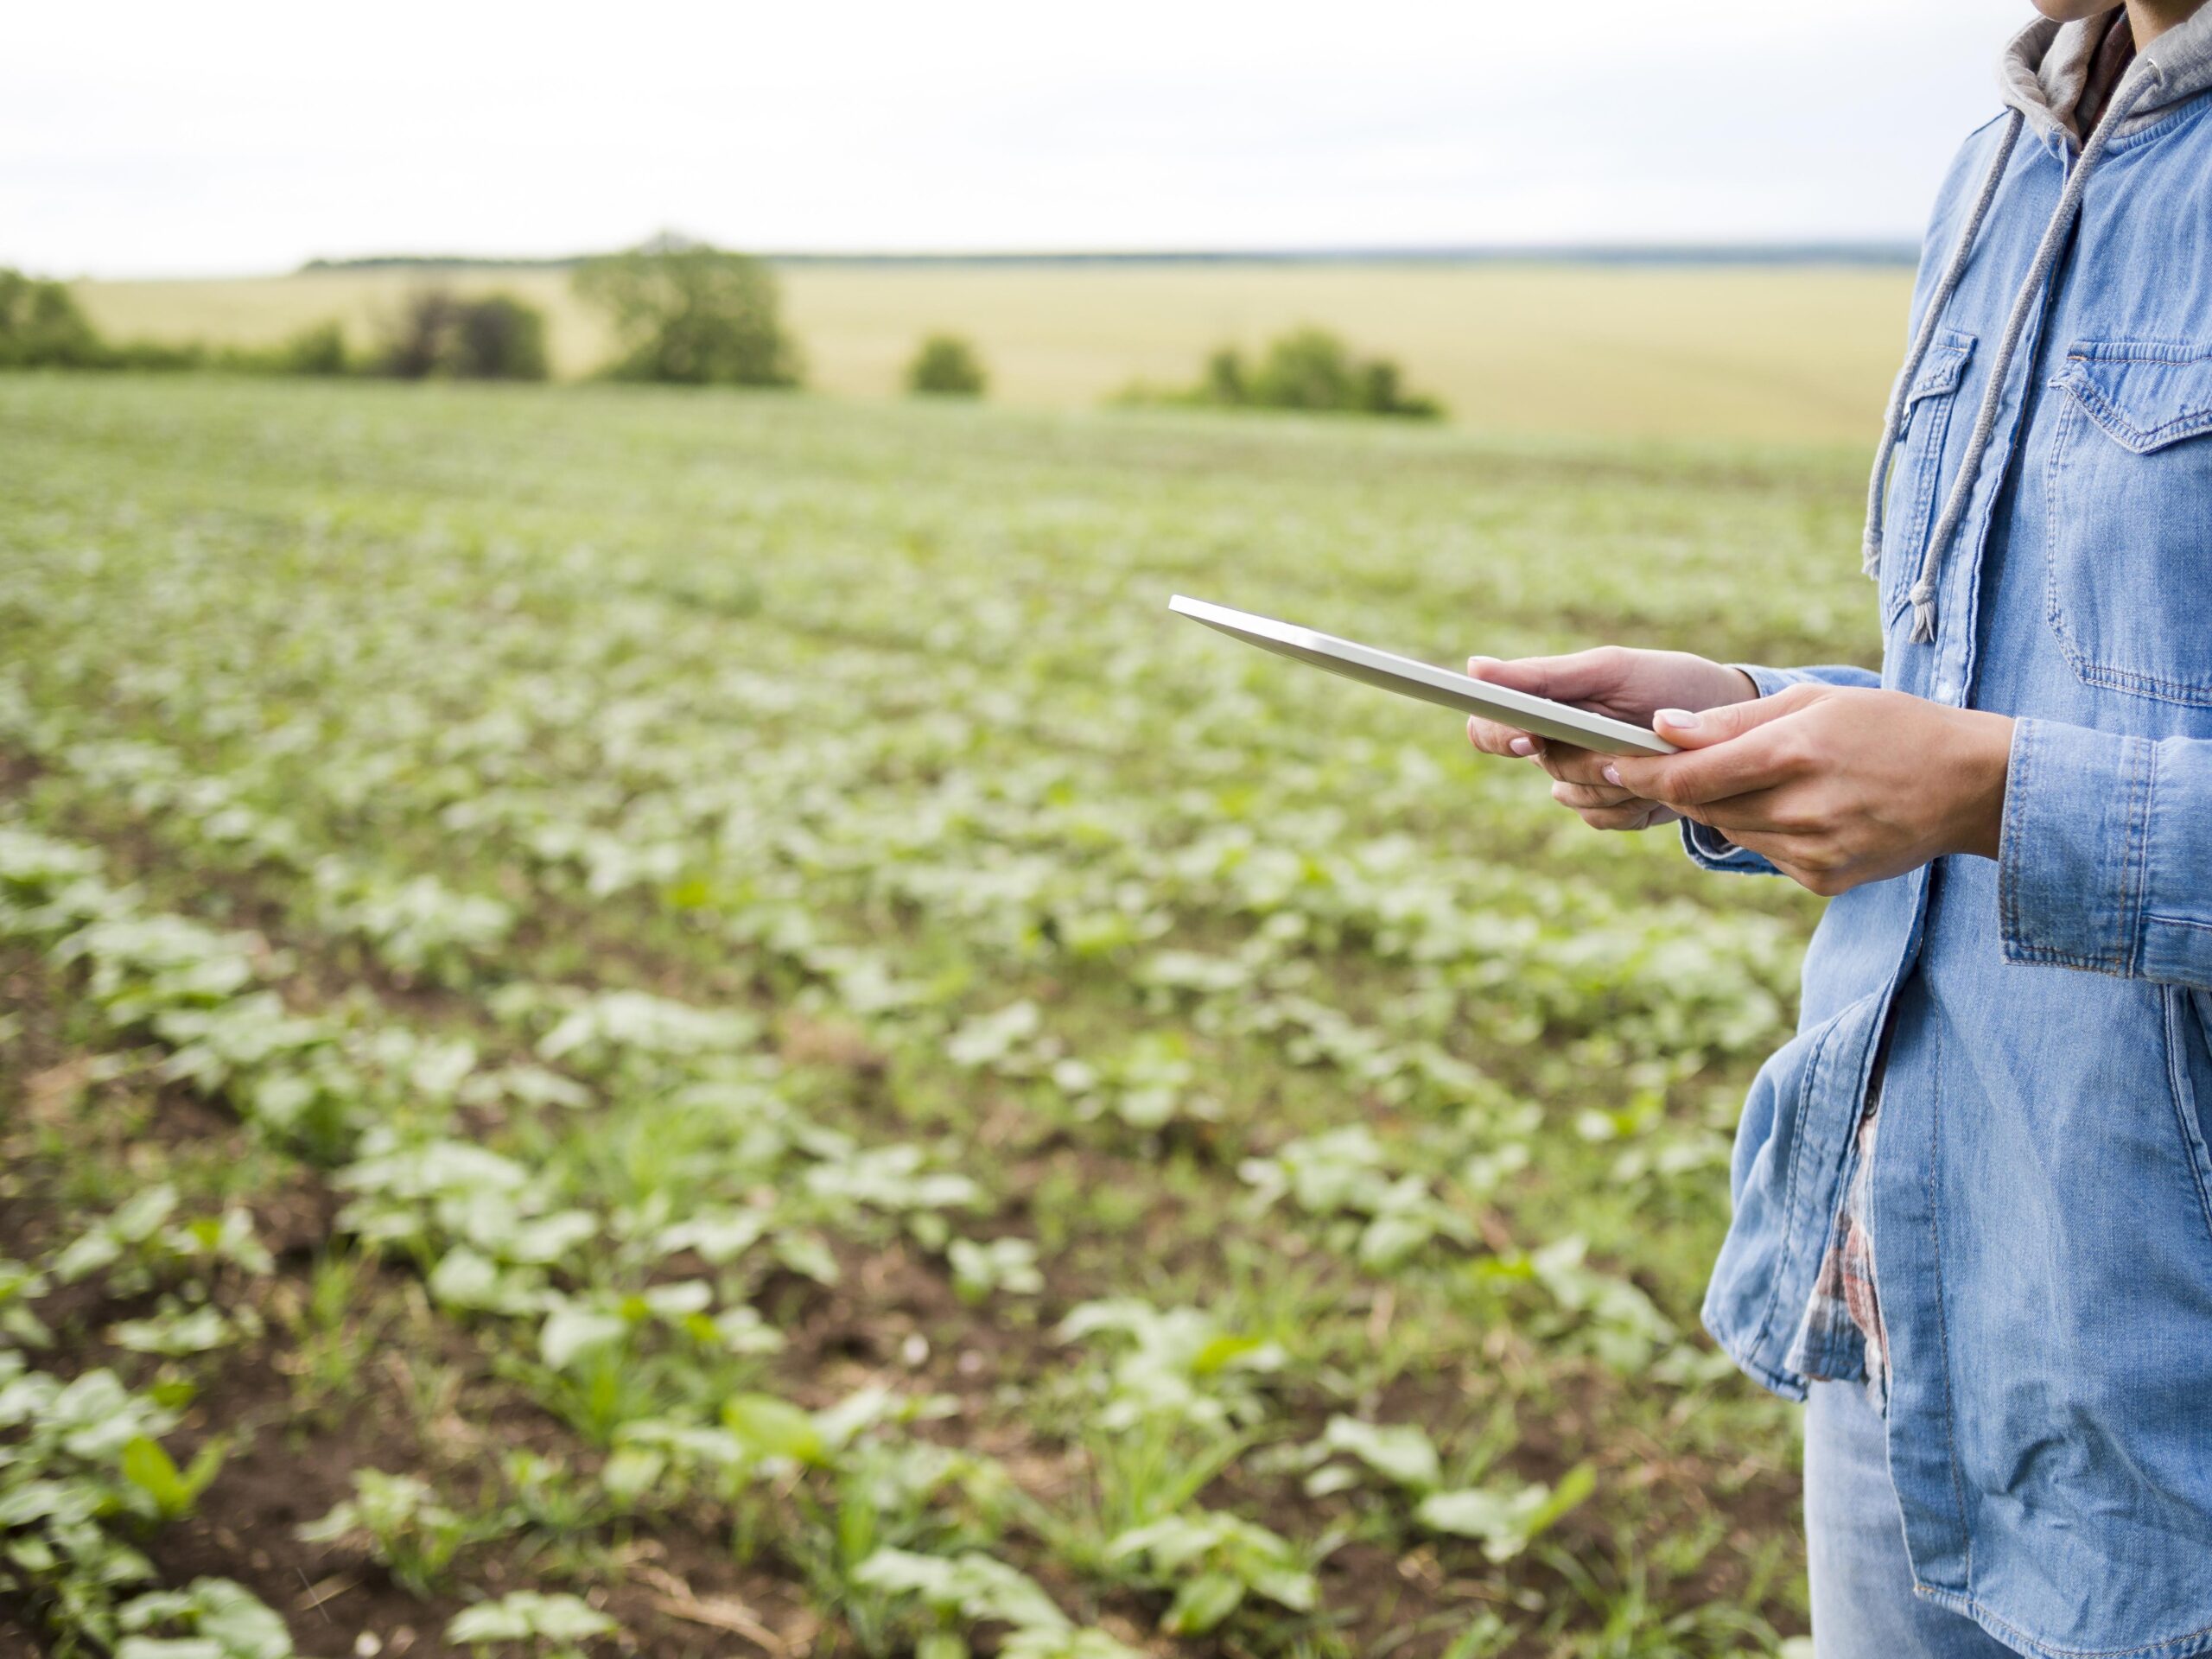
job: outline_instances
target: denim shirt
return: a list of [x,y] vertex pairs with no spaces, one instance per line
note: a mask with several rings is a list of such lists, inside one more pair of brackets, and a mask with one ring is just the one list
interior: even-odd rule
[[[2112,141],[2087,181],[2071,238],[2032,308],[1958,532],[1939,567],[1934,641],[1912,641],[1909,591],[1990,380],[1989,363],[2076,155],[2069,136],[2035,131],[2013,145],[1968,262],[1913,383],[1887,499],[1879,584],[1885,688],[2016,717],[1998,860],[1958,855],[1844,894],[1829,906],[1806,956],[1799,1033],[1759,1072],[1743,1113],[1731,1172],[1734,1215],[1702,1311],[1714,1338],[1754,1379],[1797,1398],[1813,1366],[1795,1343],[1859,1154],[1856,1128],[1878,1045],[1888,1032],[1879,1117],[1862,1190],[1888,1355],[1888,1452],[1917,1589],[2025,1653],[2161,1658],[2212,1652],[2212,96],[2196,96]],[[1913,301],[1916,330],[2005,132],[1999,121],[1972,136],[1939,196]],[[1762,858],[1688,825],[1691,855],[1718,870],[1771,871]],[[1751,669],[1763,696],[1798,680],[1875,684],[1863,669]]]

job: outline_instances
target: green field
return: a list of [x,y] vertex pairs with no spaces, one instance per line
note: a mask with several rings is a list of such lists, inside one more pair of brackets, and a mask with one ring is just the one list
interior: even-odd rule
[[[1700,876],[1668,837],[1596,837],[1549,804],[1534,770],[1468,754],[1452,718],[1300,671],[1166,617],[1171,590],[1254,604],[1443,659],[1617,639],[1759,660],[1869,660],[1876,642],[1855,554],[1859,450],[1525,440],[1368,422],[855,404],[795,397],[20,375],[0,380],[0,1637],[100,1653],[131,1623],[227,1655],[490,1652],[1117,1659],[1418,1659],[1769,1653],[1805,1627],[1794,1414],[1734,1376],[1695,1326],[1742,1085],[1789,1022],[1813,900],[1783,884]],[[234,1580],[283,1621],[257,1647],[229,1592],[134,1599]]]
[[[795,265],[782,273],[790,316],[817,389],[850,397],[891,397],[923,334],[950,328],[975,339],[994,375],[993,397],[1020,406],[1065,409],[1094,405],[1137,380],[1181,385],[1194,380],[1205,353],[1227,342],[1250,347],[1303,322],[1329,326],[1363,350],[1396,356],[1417,387],[1441,396],[1459,423],[1488,430],[1654,439],[1869,443],[1901,346],[1910,273],[1900,269],[1731,266],[1260,264],[996,266],[952,263],[942,266]],[[598,317],[575,303],[562,271],[334,271],[258,280],[80,284],[79,297],[110,336],[264,345],[331,316],[342,320],[357,347],[367,347],[413,289],[440,281],[472,291],[509,289],[546,309],[556,372],[581,377],[610,354]]]

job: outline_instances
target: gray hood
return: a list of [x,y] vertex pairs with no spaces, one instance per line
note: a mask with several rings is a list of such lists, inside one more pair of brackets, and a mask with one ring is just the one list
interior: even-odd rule
[[[2094,46],[2101,35],[2101,20],[2056,23],[2039,17],[2017,34],[2006,46],[1998,69],[2002,102],[2021,113],[2038,140],[2048,140],[2056,131],[2074,137],[2071,118],[2087,79]],[[2212,5],[2205,5],[2187,20],[2160,35],[2137,58],[2154,61],[2161,73],[2160,84],[2134,109],[2115,136],[2123,137],[2162,118],[2174,105],[2212,86]]]

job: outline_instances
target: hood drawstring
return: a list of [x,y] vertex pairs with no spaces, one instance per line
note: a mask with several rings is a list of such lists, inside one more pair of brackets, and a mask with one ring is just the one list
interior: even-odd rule
[[[2088,175],[2101,158],[2111,137],[2163,74],[2155,62],[2144,58],[2123,81],[2075,160],[2018,292],[1990,364],[1988,382],[1963,458],[1922,556],[1920,569],[1909,594],[1914,610],[1910,641],[1931,644],[1936,637],[1936,578],[1947,545],[1959,528],[2002,407],[2008,375],[2030,314],[2044,289],[2081,201]],[[1910,387],[1934,335],[1940,313],[1961,276],[2020,130],[2021,119],[2016,110],[1959,245],[1931,302],[1904,373],[1895,388],[1870,490],[1869,523],[1865,540],[1866,567],[1871,574],[1879,564],[1884,498],[1891,456],[1901,436]]]
[[1970,213],[1924,313],[1923,321],[1893,388],[1870,480],[1868,512],[1863,545],[1862,571],[1870,577],[1878,575],[1883,544],[1883,521],[1888,479],[1896,447],[1903,439],[1910,403],[1910,395],[1950,299],[1968,265],[1973,249],[2024,124],[2023,114],[2016,109],[2008,115],[2005,129]]

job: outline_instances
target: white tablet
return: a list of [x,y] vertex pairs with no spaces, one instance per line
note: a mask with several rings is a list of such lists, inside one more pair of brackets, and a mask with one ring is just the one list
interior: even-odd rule
[[1675,747],[1649,729],[1295,625],[1176,594],[1170,601],[1171,610],[1260,647],[1398,694],[1477,715],[1541,736],[1592,750],[1615,753],[1669,753]]

